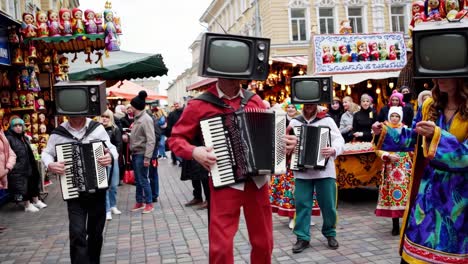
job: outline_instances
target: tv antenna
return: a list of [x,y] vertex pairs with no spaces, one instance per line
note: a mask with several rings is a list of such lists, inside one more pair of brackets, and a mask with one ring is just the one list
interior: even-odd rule
[[225,34],[229,34],[228,33],[218,21],[216,17],[215,17],[209,12],[206,13],[211,16],[216,24],[220,26],[220,27],[223,31]]

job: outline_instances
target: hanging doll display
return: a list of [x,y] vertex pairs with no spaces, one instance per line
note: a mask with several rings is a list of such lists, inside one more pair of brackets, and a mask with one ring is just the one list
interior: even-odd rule
[[92,10],[88,9],[86,10],[85,11],[85,25],[86,33],[89,34],[96,34],[97,32],[97,25],[95,19],[95,12]]
[[39,11],[36,13],[36,17],[37,25],[36,23],[37,31],[37,37],[48,37],[49,35],[48,19],[47,14],[43,11]]
[[102,18],[102,14],[98,12],[99,13],[95,13],[95,21],[97,29],[97,33],[100,34],[104,33],[103,22]]
[[71,13],[69,9],[63,8],[59,10],[60,26],[60,27],[62,35],[65,36],[71,36],[73,32],[71,21]]
[[10,43],[17,44],[19,43],[19,37],[17,33],[16,26],[11,26],[9,27],[8,28],[8,40]]
[[117,33],[117,29],[113,19],[113,13],[110,9],[106,9],[104,12],[104,18],[105,22],[103,27],[105,36],[105,42],[106,50],[107,52],[112,51],[119,51],[120,49],[120,42],[119,37]]
[[77,8],[73,8],[72,13],[73,18],[72,20],[72,24],[73,34],[84,34],[85,32],[85,26],[83,20],[83,13],[81,9]]
[[370,61],[376,61],[380,60],[380,54],[378,50],[378,47],[376,42],[370,42],[368,46],[369,46],[369,53]]
[[26,12],[22,15],[23,22],[22,23],[22,33],[23,37],[28,38],[32,38],[37,36],[36,31],[37,27],[35,25],[35,20],[33,14]]
[[359,41],[357,41],[358,57],[358,61],[368,61],[369,59],[369,53],[367,47],[367,43],[361,40]]
[[56,36],[60,36],[61,34],[60,24],[59,20],[59,16],[56,10],[49,10],[48,13],[48,19],[49,35],[54,37]]

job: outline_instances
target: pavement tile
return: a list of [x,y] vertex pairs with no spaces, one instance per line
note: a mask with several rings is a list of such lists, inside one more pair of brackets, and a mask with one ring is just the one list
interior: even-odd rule
[[[185,202],[192,200],[192,187],[189,181],[183,182],[179,180],[180,168],[169,164],[169,160],[161,160],[159,169],[160,181],[160,198],[151,214],[144,215],[139,212],[129,212],[135,202],[135,186],[123,185],[118,188],[118,208],[123,212],[106,223],[101,259],[101,263],[116,263],[120,264],[137,263],[208,263],[208,245],[207,211],[184,206]],[[339,191],[337,235],[341,247],[337,250],[327,249],[326,240],[321,233],[322,217],[312,217],[317,226],[311,227],[311,247],[298,254],[293,254],[291,249],[297,238],[288,227],[289,218],[273,215],[274,245],[272,263],[376,263],[383,264],[400,263],[398,252],[398,237],[390,236],[391,219],[375,217],[374,213],[377,194],[375,187],[352,190]],[[25,214],[22,208],[12,203],[7,203],[0,208],[0,222],[9,228],[0,235],[0,263],[69,263],[68,221],[66,204],[61,197],[58,179],[51,177],[54,184],[48,187],[48,196],[46,200],[48,207],[35,214]],[[248,241],[248,233],[243,216],[240,217],[239,230],[234,239],[235,263],[249,263],[251,246]],[[364,199],[354,199],[355,196],[367,197]]]

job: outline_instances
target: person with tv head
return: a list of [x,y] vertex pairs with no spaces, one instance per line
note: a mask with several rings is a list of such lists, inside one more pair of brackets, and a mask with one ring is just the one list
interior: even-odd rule
[[[80,192],[77,198],[66,200],[68,209],[69,227],[70,251],[71,263],[81,264],[82,263],[100,263],[100,257],[103,240],[103,231],[106,220],[106,189],[98,189],[94,192]],[[62,116],[66,112],[68,121],[65,121],[52,131],[46,147],[41,154],[43,163],[49,172],[57,174],[61,177],[65,177],[65,163],[56,161],[56,145],[64,143],[70,143],[75,142],[88,143],[95,140],[103,141],[106,147],[104,156],[98,158],[97,162],[101,165],[106,167],[111,166],[113,159],[118,159],[118,154],[115,147],[111,142],[107,132],[102,124],[94,121],[86,116],[100,113],[86,114],[91,112],[90,108],[85,113],[81,110],[79,114],[73,114],[73,109],[67,109],[64,105],[70,105],[70,97],[62,96],[56,96],[56,104],[62,107],[57,107],[57,114]],[[98,107],[103,112],[105,108],[105,102]],[[66,99],[60,102],[60,98]],[[75,96],[72,100],[77,100]],[[59,92],[56,88],[56,93]]]
[[310,246],[310,224],[311,212],[313,205],[314,188],[323,218],[322,233],[326,238],[329,248],[336,249],[340,246],[336,238],[336,224],[337,220],[336,203],[336,173],[333,160],[342,153],[344,146],[344,140],[334,120],[324,112],[318,112],[318,104],[314,103],[304,103],[302,115],[291,120],[288,127],[294,127],[303,125],[314,126],[324,126],[330,128],[331,142],[331,146],[322,148],[320,152],[324,157],[330,159],[323,169],[307,168],[295,172],[295,189],[294,193],[296,205],[296,224],[293,230],[294,234],[297,236],[297,240],[292,249],[293,253],[299,253]]
[[[240,109],[265,109],[262,99],[257,95],[249,91],[242,89],[240,85],[242,80],[265,80],[268,74],[269,39],[212,33],[205,33],[202,39],[199,71],[199,75],[205,77],[218,77],[217,82],[209,87],[203,94],[189,101],[179,120],[172,129],[171,136],[168,140],[169,147],[176,155],[188,160],[194,159],[208,171],[217,164],[217,157],[212,146],[196,146],[192,144],[194,139],[203,140],[200,121],[204,119],[230,113]],[[214,187],[213,176],[209,177],[210,199],[208,203],[209,225],[209,263],[234,263],[234,238],[239,226],[241,208],[243,209],[251,246],[250,263],[271,263],[273,247],[273,238],[272,215],[269,198],[269,175],[249,177],[245,182],[240,182],[217,188]],[[292,151],[296,141],[296,136],[289,135],[284,138],[286,151]],[[249,69],[245,71],[247,64]]]
[[468,91],[468,76],[461,78],[438,78],[434,79],[435,86],[432,91],[433,97],[427,99],[419,110],[413,122],[412,128],[404,129],[400,132],[377,121],[373,126],[373,130],[376,135],[380,135],[379,145],[385,150],[404,150],[416,147],[413,167],[412,182],[410,186],[408,205],[404,216],[400,249],[403,263],[435,262],[440,263],[468,263],[467,239],[468,235]]

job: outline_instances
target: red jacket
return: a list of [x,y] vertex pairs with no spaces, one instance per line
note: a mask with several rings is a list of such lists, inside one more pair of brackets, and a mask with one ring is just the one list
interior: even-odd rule
[[[175,152],[175,155],[188,160],[192,160],[192,152],[195,147],[189,143],[198,135],[201,135],[200,120],[203,119],[219,115],[223,113],[228,113],[233,111],[233,109],[221,108],[204,101],[193,99],[188,102],[188,103],[183,112],[181,117],[172,129],[172,133],[168,140],[168,144],[171,151]],[[262,99],[257,95],[254,95],[248,102],[245,108],[256,108],[265,109]],[[241,97],[237,97],[237,98],[230,100],[223,98],[222,100],[236,110],[240,108]],[[216,85],[209,87],[206,92],[210,92],[217,96],[218,96]]]

